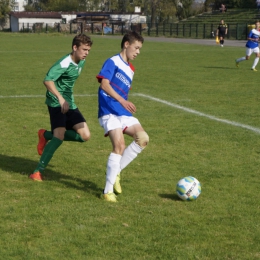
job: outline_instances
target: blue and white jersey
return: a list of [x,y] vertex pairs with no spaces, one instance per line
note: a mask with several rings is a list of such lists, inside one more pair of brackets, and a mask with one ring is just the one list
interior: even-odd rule
[[[128,99],[128,94],[130,89],[134,74],[134,68],[131,63],[127,63],[121,58],[120,54],[118,54],[106,60],[100,72],[96,77],[100,83],[102,79],[108,79],[112,88],[122,97],[126,100]],[[98,117],[101,117],[105,115],[112,114],[119,116],[125,115],[126,116],[131,116],[132,114],[127,110],[116,100],[110,96],[104,91],[99,87],[98,96],[99,108],[98,113]]]
[[246,47],[252,49],[256,48],[257,46],[258,48],[258,42],[260,34],[260,32],[258,30],[254,29],[253,30],[252,29],[248,35],[248,38],[251,38],[257,40],[255,41],[248,40],[246,44]]

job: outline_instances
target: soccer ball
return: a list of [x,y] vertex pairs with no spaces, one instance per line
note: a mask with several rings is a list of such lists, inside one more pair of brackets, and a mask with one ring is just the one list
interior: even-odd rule
[[185,200],[190,201],[195,200],[198,198],[201,192],[201,185],[199,181],[195,178],[191,176],[189,176],[179,180],[176,187],[177,196],[183,200]]

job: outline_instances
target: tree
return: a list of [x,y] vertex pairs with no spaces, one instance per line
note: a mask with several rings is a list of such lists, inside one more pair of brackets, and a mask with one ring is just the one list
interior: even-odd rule
[[191,7],[193,3],[193,0],[174,0],[174,4],[176,9],[176,15],[180,20],[188,17],[191,16],[192,12],[191,11]]
[[14,4],[14,0],[0,0],[0,25],[1,27],[5,26],[7,17],[10,12],[11,11],[12,11]]

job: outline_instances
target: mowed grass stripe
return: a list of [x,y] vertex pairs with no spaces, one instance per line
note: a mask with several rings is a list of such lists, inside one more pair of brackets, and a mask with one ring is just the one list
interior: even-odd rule
[[[215,116],[206,114],[202,112],[197,111],[174,103],[168,102],[168,101],[157,98],[147,95],[140,93],[131,94],[134,96],[138,96],[151,99],[152,100],[172,107],[177,109],[182,110],[188,113],[194,114],[198,116],[208,118],[208,119],[223,123],[234,126],[246,129],[254,132],[258,134],[260,134],[260,129],[255,127],[237,122],[219,118]],[[42,95],[19,95],[15,96],[0,96],[0,98],[44,98],[44,96]],[[80,97],[89,97],[98,96],[95,94],[76,94],[73,96]]]

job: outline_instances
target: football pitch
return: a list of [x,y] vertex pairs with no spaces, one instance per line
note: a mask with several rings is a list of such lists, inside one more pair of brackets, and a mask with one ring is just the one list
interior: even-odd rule
[[[235,67],[235,59],[245,55],[245,48],[228,46],[222,48],[212,41],[212,45],[167,42],[145,41],[141,53],[134,62],[135,74],[129,98],[137,107],[136,115],[150,137],[149,145],[121,174],[122,193],[118,198],[119,203],[108,203],[99,198],[105,182],[105,173],[107,158],[111,151],[111,145],[108,138],[103,137],[103,130],[99,125],[97,117],[97,92],[99,86],[96,77],[106,59],[120,51],[121,38],[92,36],[94,43],[87,59],[86,65],[75,85],[75,101],[86,119],[91,132],[91,139],[85,143],[64,142],[55,154],[45,171],[45,182],[37,183],[29,180],[28,176],[35,168],[39,159],[36,148],[38,128],[49,129],[49,116],[45,103],[45,88],[42,82],[50,66],[60,58],[71,51],[72,35],[45,34],[0,33],[0,102],[1,106],[0,119],[1,134],[0,151],[0,259],[93,260],[118,260],[165,259],[188,260],[192,259],[209,260],[227,259],[244,260],[260,259],[259,193],[260,181],[260,122],[259,118],[260,96],[260,63],[257,72],[250,71],[255,56]],[[178,180],[186,176],[193,176],[201,182],[202,193],[195,202],[180,201],[175,192]],[[133,141],[126,136],[127,144]]]

